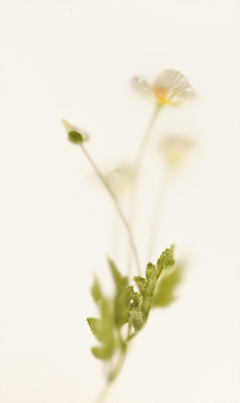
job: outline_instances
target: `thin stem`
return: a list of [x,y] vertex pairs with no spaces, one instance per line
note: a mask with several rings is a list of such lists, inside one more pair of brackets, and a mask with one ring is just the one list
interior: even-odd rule
[[102,403],[105,399],[109,392],[113,384],[123,365],[126,355],[126,350],[124,350],[121,354],[119,358],[119,360],[116,366],[112,372],[110,374],[108,380],[108,382],[105,387],[103,391],[97,401],[97,403]]
[[131,229],[127,220],[123,212],[122,211],[117,199],[116,198],[112,191],[104,179],[101,173],[85,148],[81,143],[81,147],[86,156],[90,163],[93,167],[97,175],[101,181],[111,197],[114,202],[115,205],[121,219],[128,233],[129,239],[129,240],[136,262],[139,275],[141,273],[139,260],[135,244],[132,236]]
[[111,382],[111,383],[115,380],[121,369],[123,365],[126,355],[126,348],[124,348],[121,353],[119,359],[119,360],[116,366],[112,372],[110,373],[109,378],[109,382]]
[[172,177],[172,175],[174,171],[171,167],[167,167],[167,170],[165,178],[163,183],[161,187],[158,188],[158,192],[157,196],[154,201],[156,201],[156,203],[153,210],[154,210],[152,225],[150,242],[149,246],[148,255],[148,261],[151,261],[152,257],[152,253],[154,252],[154,248],[156,244],[156,239],[157,235],[159,235],[158,231],[159,225],[159,220],[161,220],[161,212],[163,209],[165,200],[169,185],[170,185]]
[[[132,197],[130,207],[131,227],[132,229],[134,225],[135,215],[136,202],[137,190],[137,185],[140,168],[145,149],[148,141],[151,134],[152,129],[155,123],[162,106],[161,104],[157,104],[146,130],[141,142],[138,153],[136,159],[134,173],[134,180],[132,193]],[[131,256],[129,251],[128,261],[128,265],[129,277],[131,277]]]
[[108,381],[108,382],[105,387],[103,391],[98,399],[96,403],[102,403],[105,399],[109,392],[112,385],[112,382]]
[[157,117],[162,107],[162,105],[161,104],[157,104],[153,114],[151,118],[141,142],[138,153],[136,158],[135,169],[135,179],[136,181],[136,176],[138,176],[140,167],[141,161],[143,157],[146,146],[146,145],[151,134],[152,129],[155,123]]
[[122,337],[119,329],[119,336],[120,342],[122,347],[118,362],[117,362],[116,366],[110,373],[108,377],[108,382],[105,387],[102,393],[97,401],[97,403],[102,403],[105,399],[110,390],[110,389],[117,377],[124,363],[127,351],[127,344],[129,336],[129,333],[125,341],[122,340]]

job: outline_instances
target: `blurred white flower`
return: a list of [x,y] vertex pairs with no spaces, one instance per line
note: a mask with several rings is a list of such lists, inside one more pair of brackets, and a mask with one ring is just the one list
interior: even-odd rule
[[173,165],[177,165],[182,162],[187,152],[192,148],[194,143],[190,140],[189,139],[182,136],[178,136],[173,135],[166,137],[161,143],[160,147],[168,163],[173,166]]
[[83,141],[85,141],[89,140],[89,135],[85,132],[81,130],[75,126],[71,125],[69,122],[64,119],[61,120],[66,130],[67,134],[69,134],[69,132],[74,131],[82,134],[80,135],[83,137]]
[[193,98],[194,94],[194,90],[189,83],[188,79],[179,71],[171,69],[167,69],[160,74],[156,79],[153,85],[150,87],[148,83],[143,79],[137,77],[133,77],[132,82],[133,86],[140,92],[145,95],[149,99],[161,104],[167,104],[172,106],[176,106],[180,104]]
[[117,198],[123,195],[130,187],[132,183],[133,177],[133,171],[130,167],[126,162],[122,162],[115,168],[106,172],[107,173],[103,173],[103,177],[113,193]]

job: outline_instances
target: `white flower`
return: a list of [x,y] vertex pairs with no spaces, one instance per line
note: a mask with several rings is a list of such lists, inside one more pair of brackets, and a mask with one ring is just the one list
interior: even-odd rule
[[185,137],[172,135],[165,138],[161,143],[161,150],[163,153],[167,161],[170,165],[177,165],[182,162],[183,159],[187,151],[189,151],[193,146],[193,142]]
[[116,168],[109,171],[108,172],[103,174],[104,179],[115,196],[118,197],[122,195],[128,190],[132,183],[133,176],[133,172],[129,165],[125,162],[120,163]]
[[156,79],[153,85],[150,87],[148,83],[143,79],[136,77],[132,78],[132,83],[135,88],[150,99],[161,104],[166,104],[174,106],[181,104],[186,101],[192,99],[194,95],[193,89],[189,83],[188,79],[179,71],[171,69],[167,69],[160,74]]

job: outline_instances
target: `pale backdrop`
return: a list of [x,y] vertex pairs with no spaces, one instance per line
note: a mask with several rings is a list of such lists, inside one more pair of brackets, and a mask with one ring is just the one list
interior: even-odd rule
[[[190,158],[174,177],[161,212],[161,221],[153,260],[174,241],[177,259],[187,262],[184,282],[177,289],[178,300],[167,309],[153,312],[146,327],[138,337],[130,352],[123,370],[107,403],[237,403],[240,397],[239,378],[239,172],[239,1],[131,1],[112,2],[90,1],[10,1],[1,3],[1,190],[1,403],[94,403],[105,382],[100,363],[91,355],[90,348],[94,342],[85,318],[97,314],[89,292],[95,271],[109,293],[112,287],[105,254],[114,255],[122,271],[126,273],[126,259],[119,250],[125,250],[125,233],[117,219],[110,200],[96,180],[81,150],[69,143],[60,120],[65,118],[90,134],[91,140],[86,146],[101,168],[113,167],[120,160],[133,158],[154,107],[135,93],[130,84],[131,76],[136,75],[151,81],[163,70],[169,68],[180,70],[188,77],[199,96],[194,103],[179,109],[166,109],[158,119],[145,157],[142,186],[139,192],[138,224],[135,236],[143,267],[145,263],[154,193],[163,179],[164,169],[156,144],[165,132],[178,133],[191,137],[196,146]],[[120,245],[112,235],[115,223],[119,229]]]

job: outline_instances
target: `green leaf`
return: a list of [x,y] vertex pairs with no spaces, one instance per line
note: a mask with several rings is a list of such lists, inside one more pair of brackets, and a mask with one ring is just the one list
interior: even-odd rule
[[157,263],[157,268],[158,278],[161,274],[163,269],[167,267],[167,266],[171,266],[174,265],[175,261],[173,257],[174,249],[174,245],[171,245],[171,247],[166,249],[162,254],[158,260]]
[[112,260],[108,258],[109,265],[112,273],[116,288],[116,294],[114,298],[114,314],[116,326],[119,328],[128,322],[129,307],[131,299],[132,299],[133,287],[128,285],[128,278],[121,275],[116,266]]
[[130,308],[136,308],[140,306],[141,300],[142,299],[140,294],[136,292],[133,292],[131,305]]
[[146,270],[146,278],[148,282],[149,286],[148,287],[150,296],[151,294],[152,296],[157,280],[157,270],[155,265],[151,263],[148,263]]
[[142,277],[138,276],[136,276],[135,275],[134,280],[136,284],[139,289],[141,295],[144,296],[145,296],[148,290],[148,283],[146,279]]
[[94,281],[94,282],[91,289],[91,293],[95,302],[98,304],[102,299],[103,301],[103,297],[99,282],[95,276]]
[[119,328],[128,322],[129,312],[130,301],[131,301],[133,294],[133,287],[131,286],[124,286],[120,292],[116,294],[114,304],[114,308],[115,322],[118,328]]
[[87,320],[91,330],[94,335],[100,342],[107,343],[111,342],[113,335],[114,320],[113,319],[113,313],[110,309],[109,304],[107,300],[103,300],[101,303],[101,317],[100,319],[92,318],[87,318]]
[[167,270],[162,271],[162,274],[157,283],[153,297],[152,306],[155,307],[165,307],[174,301],[176,298],[174,295],[175,287],[181,282],[182,278],[182,267],[179,265],[168,266]]
[[133,296],[131,306],[130,304],[129,317],[129,321],[133,326],[136,332],[138,331],[144,326],[145,322],[143,316],[143,314],[141,308],[141,301],[142,299],[141,295],[136,292],[133,292]]
[[140,330],[141,330],[145,323],[144,318],[143,320],[143,315],[140,307],[138,308],[134,307],[130,309],[129,316],[129,322],[132,323],[133,326],[136,332]]
[[112,308],[109,303],[110,302],[106,299],[102,301],[101,306],[101,327],[102,337],[102,341],[106,343],[111,343],[113,338],[114,324],[114,316]]
[[92,332],[95,337],[100,341],[104,341],[104,337],[102,337],[102,329],[101,320],[99,319],[91,318],[87,318],[87,321]]
[[123,287],[127,286],[128,282],[128,278],[121,275],[121,274],[118,270],[116,266],[112,260],[108,258],[109,265],[111,270],[116,287],[117,291],[120,291]]
[[94,283],[91,290],[93,298],[98,305],[100,309],[100,319],[92,318],[88,318],[87,320],[91,330],[94,335],[102,344],[91,349],[96,358],[102,359],[106,359],[110,358],[114,351],[117,346],[114,335],[115,329],[115,325],[113,307],[113,302],[104,297],[102,293],[98,282],[95,277]]
[[103,345],[105,346],[100,346],[92,347],[91,350],[94,356],[99,359],[103,360],[107,360],[110,359],[113,353],[113,345]]

